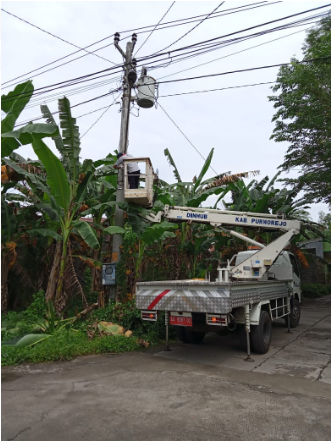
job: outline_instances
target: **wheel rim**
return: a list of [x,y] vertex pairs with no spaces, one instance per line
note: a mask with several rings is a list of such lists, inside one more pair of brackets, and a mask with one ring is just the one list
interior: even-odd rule
[[299,320],[300,314],[299,308],[296,306],[294,306],[292,310],[292,316],[295,322],[297,322]]
[[263,340],[265,344],[269,344],[270,338],[270,327],[268,322],[265,322],[263,325],[263,329],[262,333],[263,337]]

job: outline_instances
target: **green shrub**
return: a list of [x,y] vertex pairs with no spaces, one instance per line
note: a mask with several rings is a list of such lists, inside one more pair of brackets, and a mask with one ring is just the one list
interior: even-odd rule
[[[164,312],[160,314],[157,322],[142,321],[140,312],[135,305],[135,300],[125,303],[112,303],[101,309],[93,311],[87,319],[78,321],[73,324],[68,323],[67,327],[62,327],[44,341],[38,343],[34,346],[22,348],[4,345],[2,347],[2,366],[24,363],[45,362],[70,359],[80,355],[114,352],[114,353],[139,350],[143,347],[138,342],[139,338],[153,345],[158,343],[165,338]],[[41,292],[36,294],[32,305],[23,313],[10,312],[3,318],[2,341],[11,340],[29,333],[36,333],[35,327],[37,322],[44,322],[41,318],[45,313],[44,294]],[[134,332],[132,337],[118,336],[104,336],[100,337],[98,333],[90,340],[87,333],[88,327],[98,321],[114,322]],[[170,329],[170,339],[173,335],[171,327]]]
[[302,286],[302,294],[304,298],[320,298],[329,294],[331,294],[331,286],[329,285],[317,284],[313,284],[303,283]]
[[112,336],[96,337],[89,341],[86,332],[69,330],[64,330],[31,348],[18,348],[10,346],[2,346],[2,366],[13,365],[24,363],[31,363],[46,362],[68,360],[81,355],[107,353],[116,353],[141,350],[143,347],[137,343],[137,339],[133,337],[128,338],[124,336]]
[[43,317],[45,314],[47,309],[45,299],[45,294],[42,290],[37,293],[33,295],[33,301],[30,305],[24,312],[24,316],[29,317],[34,319]]

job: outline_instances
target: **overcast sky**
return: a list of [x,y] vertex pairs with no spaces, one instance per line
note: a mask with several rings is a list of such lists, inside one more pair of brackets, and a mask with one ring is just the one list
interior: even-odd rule
[[[159,102],[205,159],[213,146],[215,150],[212,166],[217,173],[230,171],[235,173],[260,169],[260,179],[265,176],[274,177],[289,145],[270,140],[274,125],[271,121],[275,111],[267,96],[273,94],[268,85],[170,97],[161,97],[165,95],[274,81],[279,68],[271,68],[261,70],[159,85]],[[91,51],[113,42],[113,34],[119,30],[122,38],[132,35],[124,31],[157,24],[173,2],[79,1],[4,2],[2,8],[59,37],[82,48],[109,36],[111,37],[87,50]],[[168,63],[163,68],[154,69],[155,59],[146,64],[150,75],[160,81],[191,77],[288,62],[293,57],[301,58],[306,26],[276,32],[223,48],[177,63]],[[203,160],[160,108],[139,109],[135,106],[130,117],[129,153],[135,156],[149,156],[160,178],[168,182],[174,182],[172,171],[163,153],[165,148],[169,149],[177,165],[183,181],[188,181],[200,172]],[[1,11],[2,64],[2,94],[7,94],[13,87],[4,88],[4,83],[74,52],[76,48]],[[293,14],[328,4],[320,1],[285,1],[250,10],[207,20],[170,48],[174,49],[224,35]],[[35,89],[109,68],[123,60],[120,53],[111,45],[95,53],[111,61],[88,55],[43,74],[39,73],[83,55],[83,51],[23,77],[32,79]],[[57,99],[67,94],[72,105],[97,97],[121,85],[119,74],[113,75],[54,91],[33,99],[21,115],[19,122],[40,117],[40,105],[45,101],[54,113],[57,109]],[[120,104],[114,104],[82,139],[81,158],[101,159],[118,148],[120,124]],[[171,44],[195,26],[198,22],[154,32],[139,52],[138,58],[149,55]],[[176,1],[162,22],[166,22],[212,12],[221,2],[197,1]],[[76,117],[116,102],[121,103],[118,93],[76,107],[71,113]],[[104,110],[76,119],[82,135],[93,125]],[[284,36],[288,37],[197,67],[193,67]],[[254,3],[249,2],[225,1],[218,11]],[[316,204],[311,207],[312,218],[317,221],[319,211],[328,209],[326,204]],[[18,153],[25,157],[36,158],[31,146],[19,148]],[[137,50],[150,33],[138,33]],[[86,91],[76,89],[93,84],[98,87]],[[205,177],[211,177],[216,174],[210,169]],[[124,50],[128,38],[119,43]],[[46,142],[55,153],[52,141]],[[277,23],[259,29],[273,28]],[[257,31],[249,31],[240,35],[244,35]],[[280,23],[289,23],[294,18]],[[94,84],[101,81],[109,84]],[[184,72],[178,72],[189,68],[194,68]],[[289,174],[295,176],[296,170]],[[298,18],[313,14],[309,13]]]

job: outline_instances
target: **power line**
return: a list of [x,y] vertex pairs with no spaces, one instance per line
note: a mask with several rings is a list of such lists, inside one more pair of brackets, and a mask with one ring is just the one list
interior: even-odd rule
[[[91,74],[76,78],[71,80],[67,80],[59,83],[51,84],[53,85],[42,87],[44,88],[35,89],[35,93],[38,90],[46,89],[50,87],[55,86],[73,81],[78,81],[76,80],[84,79],[90,77],[99,73],[107,72],[121,66],[119,65],[111,68],[105,69],[101,71],[95,72]],[[256,36],[260,36],[261,34],[257,33],[258,34],[253,34],[250,36],[241,37],[238,39],[243,39],[252,38]],[[281,29],[276,27],[270,30],[271,29],[262,32],[262,34],[263,34],[275,31]],[[290,26],[294,23],[291,23],[285,26],[286,27]],[[186,49],[188,47],[183,47],[182,50]],[[220,43],[215,44],[219,46]],[[221,42],[222,45],[225,42]],[[12,95],[13,99],[15,95]],[[242,31],[238,31],[236,33],[240,32]],[[159,62],[161,61],[163,60],[159,60]],[[177,48],[176,53],[178,50]],[[281,28],[284,29],[284,27]]]
[[139,51],[144,45],[148,40],[153,33],[157,27],[162,21],[171,9],[175,3],[175,1],[174,1],[163,16],[162,17],[157,24],[152,30],[145,40],[136,52],[134,56],[136,56],[137,55]]
[[102,107],[94,110],[90,112],[88,112],[84,114],[77,116],[76,119],[86,116],[101,110],[105,109],[109,107],[109,105]]
[[[171,51],[171,53],[185,50],[191,48],[192,46],[196,47],[196,46],[205,44],[207,42],[201,42],[193,45],[180,48],[173,51]],[[149,59],[154,56],[153,55],[146,57],[140,59],[139,61],[143,61],[147,59]],[[120,66],[121,65],[117,65],[112,68],[101,71],[94,73],[96,74],[100,72],[108,71],[109,70]],[[311,11],[311,10],[307,11],[305,11],[294,15],[298,15]],[[244,31],[237,31],[232,34],[227,35],[231,35],[242,32]],[[289,16],[284,18],[276,20],[274,21],[278,21],[287,18],[291,17]],[[254,27],[262,26],[266,25],[264,23]],[[217,37],[217,39],[225,37],[223,36],[219,36],[221,37]],[[87,54],[77,58],[81,58],[87,55],[89,54]],[[266,5],[262,5],[258,6],[255,7],[266,6],[268,5]],[[168,57],[169,53],[164,54]],[[41,73],[40,74],[47,72],[45,71]],[[156,55],[157,57],[161,55],[160,53],[160,55]],[[163,60],[159,60],[158,62],[162,61]],[[5,86],[8,87],[12,87],[10,86]],[[320,8],[316,8],[314,9],[318,9]],[[240,11],[236,11],[234,12],[238,12]],[[201,50],[201,48],[197,50]],[[218,42],[216,45],[219,44]],[[196,52],[196,49],[195,51],[192,52]],[[277,28],[274,29],[277,30]],[[290,25],[285,25],[288,26]],[[263,31],[266,32],[268,31]],[[101,48],[97,49],[98,50]],[[66,64],[68,63],[63,63]]]
[[14,14],[2,8],[1,9],[1,10],[8,14],[29,25],[49,35],[66,43],[70,45],[86,52],[91,55],[91,54],[96,56],[115,65],[112,61],[96,54],[92,52],[86,51],[85,48],[82,48],[58,36],[50,32],[43,29],[38,26],[33,24],[26,20],[21,18]]
[[[57,86],[62,85],[59,87],[63,87],[87,81],[91,81],[89,80],[85,79],[98,74],[99,73],[108,72],[115,69],[116,68],[121,66],[119,65],[111,68],[105,69],[101,71],[95,72],[91,74],[86,75],[71,80],[67,80],[63,82],[58,83],[43,87],[35,90],[34,95],[36,95],[36,91],[43,90],[49,88],[53,86]],[[308,17],[298,22],[294,22],[281,27],[271,29],[264,31],[262,31],[262,33],[253,34],[250,36],[239,37],[240,42],[242,39],[253,38],[257,36],[263,35],[266,33],[274,32],[274,31],[287,28],[288,27],[292,27],[294,24],[301,23],[307,20],[309,20],[313,17]],[[15,95],[11,94],[11,99],[7,99],[6,101],[13,100],[15,96],[19,96],[17,95],[19,94]],[[219,42],[221,43],[216,43],[216,49],[218,49],[220,44],[225,44],[225,42]],[[107,73],[106,75],[102,75],[98,77],[90,78],[93,79],[100,78],[103,76],[107,76]],[[232,40],[226,44],[233,44]],[[184,50],[188,47],[183,47],[185,48],[180,49]],[[179,55],[182,57],[182,61],[183,59],[183,55]],[[199,54],[194,54],[195,57]],[[242,31],[238,31],[234,33],[237,33]],[[180,60],[175,61],[179,63]],[[197,47],[197,44],[193,45]],[[210,52],[210,49],[206,50]],[[49,90],[45,91],[49,93]],[[204,43],[203,41],[200,45]],[[77,83],[72,83],[75,81]],[[178,50],[179,49],[175,50],[177,52]],[[150,57],[146,57],[144,58],[148,58]],[[159,60],[159,62],[161,61],[163,60]],[[71,82],[71,84],[68,83]],[[39,91],[38,94],[40,94]],[[263,25],[258,25],[261,26]]]
[[[310,12],[314,11],[331,6],[331,4],[327,4],[322,6],[311,9],[287,16],[274,20],[257,25],[244,29],[237,31],[221,36],[210,39],[200,42],[184,47],[172,50],[171,53],[181,51],[185,49],[193,48],[198,46],[205,45],[214,41],[240,33],[244,32],[260,27],[264,26],[284,20],[297,16]],[[157,55],[152,54],[148,57],[144,57],[144,62],[148,59],[154,58],[158,57],[162,55],[168,55],[168,52],[164,53],[164,52]]]
[[[298,26],[303,26],[314,23],[310,20],[320,18],[327,15],[326,13],[321,13],[314,16],[307,17],[301,20],[290,23],[270,29],[264,31],[260,31],[256,33],[227,40],[219,42],[206,45],[202,44],[201,43],[201,47],[192,51],[181,54],[174,55],[170,55],[171,50],[164,59],[158,60],[156,63],[163,63],[148,68],[150,69],[163,67],[163,68],[175,63],[181,62],[187,59],[202,55],[212,51],[221,49],[232,44],[236,44],[249,39],[259,37],[267,34],[272,32],[279,31]],[[161,61],[166,60],[165,63]],[[187,48],[181,48],[184,50]]]
[[[153,84],[162,84],[180,82],[212,77],[228,75],[230,74],[239,73],[258,70],[284,66],[292,64],[290,63],[282,63],[279,64],[249,68],[238,70],[218,73],[198,76],[194,77],[184,78],[156,82]],[[299,61],[296,62],[297,64],[322,61],[331,59],[331,57],[323,57],[319,58]],[[12,99],[5,100],[5,102],[12,101],[16,98],[10,98]],[[24,95],[22,94],[17,94],[17,96]],[[60,87],[65,87],[64,85]]]
[[[212,18],[216,17],[220,15],[227,15],[239,12],[238,10],[248,7],[250,8],[246,10],[253,9],[257,7],[267,6],[271,4],[279,3],[282,1],[278,1],[271,3],[267,1],[261,1],[259,2],[251,3],[238,7],[226,9],[221,12],[214,13]],[[204,17],[210,14],[202,14],[197,16],[187,17],[182,19],[178,19],[163,23],[162,24],[163,28],[159,27],[160,28],[156,30],[162,30],[171,27],[179,26],[191,23],[195,21],[199,21],[203,17]],[[136,32],[141,31],[139,34],[149,32],[148,28],[154,27],[156,25],[152,24],[154,25],[150,25],[125,31],[120,31],[120,33]],[[223,13],[228,11],[234,11],[228,14]],[[166,26],[174,24],[175,23],[177,24],[173,26]],[[185,23],[178,23],[183,22]],[[254,8],[251,7],[254,6]]]
[[[70,105],[71,109],[79,106],[85,104],[89,103],[96,100],[100,99],[117,92],[123,89],[119,88],[117,89],[116,89],[107,93],[93,98],[71,106]],[[34,118],[30,118],[27,120],[21,123],[15,125],[15,127],[18,127],[26,124],[32,121],[43,119],[43,117],[36,117]],[[59,113],[59,111],[56,111],[52,113],[55,114]]]
[[272,81],[268,82],[264,82],[252,84],[243,85],[226,87],[222,88],[212,89],[206,90],[202,90],[186,92],[173,94],[165,95],[160,95],[160,98],[171,97],[176,96],[193,94],[200,93],[205,93],[210,92],[221,91],[231,89],[243,88],[257,86],[263,85],[274,84],[275,82],[276,81]]
[[199,64],[183,70],[161,77],[160,79],[166,78],[177,74],[180,73],[200,67],[225,58],[244,52],[261,46],[281,39],[286,38],[295,34],[306,31],[313,28],[305,28],[307,29],[300,30],[292,33],[285,36],[279,37],[257,45],[244,49],[240,51],[234,52],[230,54],[214,59],[204,63]]
[[[214,74],[204,75],[194,77],[163,81],[155,83],[153,84],[160,84],[178,82],[186,81],[205,78],[212,77],[221,76],[230,74],[239,73],[258,70],[270,68],[279,67],[290,65],[293,63],[280,63],[282,64],[277,64],[257,67],[238,70],[219,73]],[[325,60],[330,60],[331,56],[327,57],[324,57],[306,60],[298,61],[295,63],[298,64],[306,63]],[[149,83],[152,84],[154,83]]]
[[[268,3],[265,1],[257,2],[252,4],[244,5],[240,7],[232,8],[225,10],[221,13],[214,13],[213,16],[208,18],[209,19],[236,13],[239,12],[244,12],[251,9],[255,9],[261,7],[268,6],[281,2],[277,1],[272,3]],[[85,47],[78,50],[47,64],[14,78],[3,83],[3,85],[7,84],[15,80],[23,77],[66,58],[101,42],[114,36],[114,34],[106,37]],[[194,18],[206,16],[208,14],[204,14],[199,16],[190,17],[186,19],[181,19],[168,22],[163,24],[164,25],[179,22],[184,20],[184,22],[160,28],[154,30],[156,31],[179,26],[191,23],[199,20],[187,21]],[[114,44],[113,42],[109,44],[95,50],[84,55],[73,59],[52,68],[42,72],[34,76],[35,77],[77,60],[110,46]],[[151,27],[155,25],[150,25],[145,27],[134,29],[126,31],[121,31],[121,33],[126,33],[134,31],[138,32],[141,28],[142,30],[139,34],[149,32],[149,30],[143,30],[143,29]],[[19,83],[18,82],[11,85],[3,87],[4,88],[10,87]],[[226,11],[231,11],[233,12],[223,13]],[[125,37],[122,40],[129,38],[130,37]],[[251,6],[248,9],[247,6]]]
[[120,95],[118,95],[109,106],[108,105],[106,109],[98,118],[89,128],[80,138],[81,139],[94,127],[97,123],[105,114],[109,109],[110,107],[114,105],[116,100],[117,100]]
[[[201,157],[205,162],[206,160],[196,147],[193,144],[189,139],[179,127],[166,111],[158,101],[158,104],[161,108],[163,111],[176,127],[182,134],[185,138],[196,151]],[[215,175],[219,174],[214,170],[212,166],[210,164],[210,168],[217,174]]]
[[164,48],[160,50],[155,53],[156,54],[165,50],[169,48],[181,40],[195,29],[207,19],[221,7],[225,2],[226,1],[223,1],[209,14],[204,18],[197,24],[183,35],[175,41],[169,45]]

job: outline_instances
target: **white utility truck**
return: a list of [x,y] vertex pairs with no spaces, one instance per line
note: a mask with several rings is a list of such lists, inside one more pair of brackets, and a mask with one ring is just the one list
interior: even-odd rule
[[[250,353],[251,345],[256,353],[267,353],[271,342],[271,321],[285,317],[289,333],[291,327],[296,327],[300,320],[301,287],[298,266],[294,255],[285,249],[293,236],[300,233],[300,222],[296,220],[288,220],[282,215],[227,211],[199,208],[165,206],[164,210],[147,217],[153,222],[159,222],[163,219],[175,222],[197,222],[221,228],[229,234],[256,246],[259,250],[252,250],[241,252],[232,257],[225,268],[219,266],[217,279],[212,281],[207,273],[206,280],[182,280],[138,282],[136,288],[136,303],[144,320],[157,321],[158,312],[165,311],[166,336],[168,350],[168,324],[175,325],[178,338],[182,341],[189,343],[200,343],[207,332],[236,332],[242,345],[247,351],[247,360],[251,360]],[[284,233],[271,243],[264,245],[238,232],[226,229],[223,227],[245,227],[262,231],[278,231]]]

